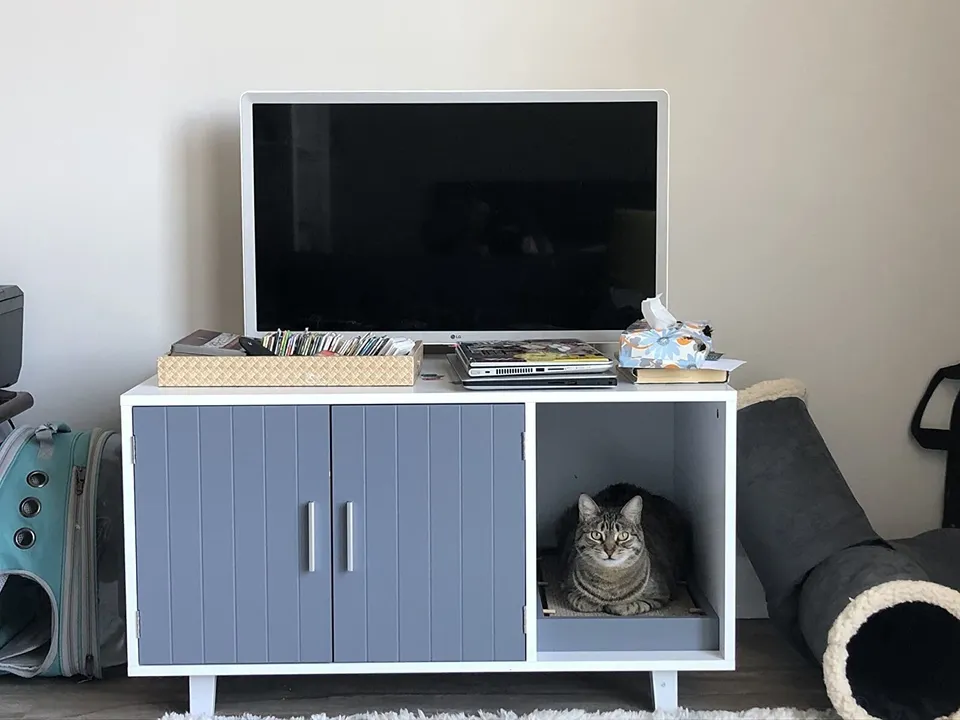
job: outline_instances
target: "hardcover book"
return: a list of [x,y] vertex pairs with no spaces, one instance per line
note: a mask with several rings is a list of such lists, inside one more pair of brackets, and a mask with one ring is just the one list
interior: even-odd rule
[[458,347],[467,366],[482,366],[486,364],[518,364],[531,363],[536,364],[607,363],[611,361],[591,345],[575,339],[500,341],[481,341],[460,343]]

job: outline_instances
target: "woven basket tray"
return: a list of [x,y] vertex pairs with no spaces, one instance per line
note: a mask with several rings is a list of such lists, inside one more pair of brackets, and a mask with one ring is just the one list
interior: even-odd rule
[[290,357],[250,356],[209,356],[167,355],[159,357],[157,365],[158,385],[165,387],[359,387],[412,386],[418,377],[423,358],[423,344],[417,341],[412,353],[406,356],[386,357],[358,356],[336,357],[306,356]]

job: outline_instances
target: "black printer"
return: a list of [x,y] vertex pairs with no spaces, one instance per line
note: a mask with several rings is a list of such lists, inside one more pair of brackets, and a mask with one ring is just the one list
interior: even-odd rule
[[14,285],[0,285],[0,388],[9,387],[18,381],[22,364],[23,310],[23,294],[19,287]]

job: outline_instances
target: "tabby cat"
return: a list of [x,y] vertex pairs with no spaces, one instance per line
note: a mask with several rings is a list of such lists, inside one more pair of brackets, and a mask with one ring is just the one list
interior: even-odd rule
[[618,483],[607,487],[592,498],[581,493],[577,504],[567,510],[558,522],[557,537],[560,544],[563,587],[571,607],[580,612],[602,612],[623,616],[640,614],[666,606],[674,596],[679,581],[684,579],[689,566],[690,528],[680,509],[671,501],[640,487],[626,483]]

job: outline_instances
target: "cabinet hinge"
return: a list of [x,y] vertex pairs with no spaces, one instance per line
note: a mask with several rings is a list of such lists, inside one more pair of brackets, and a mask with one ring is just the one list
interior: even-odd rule
[[523,634],[527,635],[527,617],[526,606],[523,606],[522,611],[522,620]]
[[136,441],[135,436],[131,436],[131,440],[130,444],[131,448],[131,464],[136,465]]
[[140,636],[140,631],[141,625],[140,616],[140,612],[141,611],[137,610],[136,615],[136,636],[139,640]]
[[521,460],[525,462],[526,456],[526,448],[525,433],[523,430],[520,434],[521,438]]

